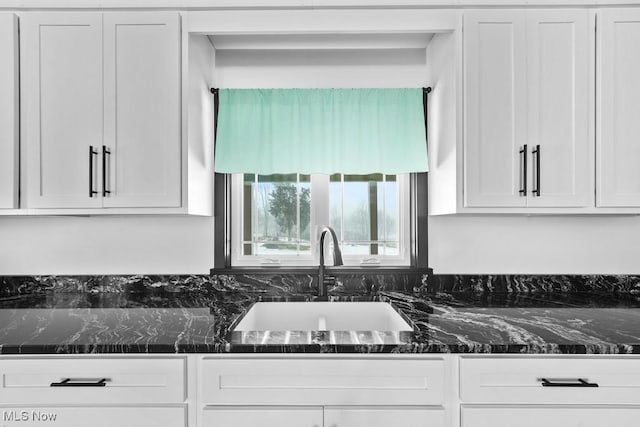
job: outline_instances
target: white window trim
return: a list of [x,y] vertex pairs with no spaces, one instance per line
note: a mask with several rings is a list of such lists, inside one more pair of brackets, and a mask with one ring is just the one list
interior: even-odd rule
[[[329,175],[315,174],[311,176],[311,199],[317,201],[312,203],[310,215],[311,224],[316,224],[313,231],[311,246],[312,250],[310,255],[281,255],[276,258],[260,255],[243,255],[242,225],[243,199],[243,174],[232,174],[231,179],[231,261],[232,267],[278,267],[318,266],[319,256],[318,252],[320,225],[328,224],[329,220],[328,185]],[[397,266],[410,266],[410,181],[409,174],[397,175],[399,212],[399,255],[395,256],[375,255],[343,255],[344,266],[380,267]],[[332,258],[327,251],[325,258],[330,266]],[[316,202],[324,199],[328,202]]]

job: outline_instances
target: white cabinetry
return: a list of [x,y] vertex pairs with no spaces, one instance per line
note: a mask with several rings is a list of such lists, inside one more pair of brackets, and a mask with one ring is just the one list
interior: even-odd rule
[[460,391],[462,427],[530,427],[543,425],[553,427],[603,427],[614,425],[626,427],[636,425],[640,409],[640,359],[628,357],[570,356],[541,357],[531,356],[481,357],[461,356],[460,361]]
[[3,426],[33,426],[48,423],[63,427],[109,427],[114,425],[128,427],[187,427],[186,358],[63,357],[23,357],[0,358],[0,410]]
[[598,16],[598,89],[597,182],[597,203],[599,207],[640,208],[640,169],[636,160],[640,157],[640,93],[640,49],[640,9],[603,9]]
[[21,16],[21,58],[23,177],[24,208],[176,208],[181,206],[181,68],[179,14],[174,12],[116,13],[74,12],[70,13],[26,13]]
[[384,427],[394,426],[415,427],[429,426],[434,427],[446,427],[444,412],[417,407],[371,407],[361,406],[353,408],[347,407],[316,407],[278,406],[236,406],[234,407],[212,407],[205,410],[203,414],[203,427],[252,427],[256,426],[271,427],[289,426],[314,427]]
[[429,426],[430,427],[446,427],[445,411],[429,409],[422,407],[359,407],[355,408],[343,407],[326,407],[324,411],[324,427],[388,427],[392,426],[415,427]]
[[203,425],[209,427],[217,426],[292,425],[315,427],[385,427],[390,425],[443,427],[447,426],[445,404],[446,396],[445,377],[448,365],[443,358],[354,358],[203,358],[200,368],[202,381],[199,394],[201,401]]
[[595,178],[594,161],[595,150],[594,143],[595,19],[594,14],[585,10],[553,11],[527,11],[527,113],[528,145],[531,163],[530,188],[527,199],[527,207],[593,207]]
[[305,427],[387,427],[393,426],[414,427],[428,426],[433,427],[446,427],[444,411],[440,411],[411,406],[399,407],[373,407],[360,406],[353,408],[345,407],[322,407],[272,406],[253,407],[249,406],[237,406],[235,407],[213,407],[205,410],[203,416],[203,427],[252,427],[256,426],[269,427],[294,426]]
[[489,11],[485,12],[465,12],[464,18],[465,134],[464,138],[465,170],[465,205],[473,207],[526,207],[526,197],[521,197],[518,193],[522,181],[519,150],[520,146],[526,143],[526,62],[525,12],[521,11]]
[[285,426],[308,427],[323,427],[323,412],[322,407],[295,407],[261,406],[257,407],[243,406],[229,407],[220,407],[208,408],[203,412],[202,421],[202,427],[280,427]]
[[9,407],[2,405],[0,409],[3,419],[2,427],[13,427],[17,426],[28,427],[38,426],[49,424],[62,427],[185,427],[185,408],[151,407],[80,407],[20,406],[13,406]]
[[584,9],[520,9],[464,10],[463,31],[460,42],[451,37],[449,43],[434,43],[447,39],[435,36],[428,49],[429,84],[435,88],[429,100],[430,112],[429,141],[431,153],[429,193],[431,214],[478,213],[595,213],[595,89],[595,12]]
[[139,355],[0,356],[0,418],[7,427],[41,425],[44,419],[64,427],[121,425],[125,427],[252,427],[256,426],[345,427],[383,427],[396,426],[419,427],[582,427],[635,426],[640,415],[640,358],[635,356],[565,355],[366,355],[209,355],[192,354],[167,356]]
[[104,117],[105,135],[104,144],[111,153],[106,162],[109,194],[104,199],[104,207],[180,207],[181,178],[180,77],[180,37],[179,16],[175,13],[104,13],[104,68],[105,112]]
[[18,115],[18,24],[17,17],[10,13],[0,13],[0,209],[13,209],[18,207]]
[[559,407],[540,406],[530,407],[521,407],[497,408],[464,407],[461,414],[462,422],[462,427],[581,427],[607,427],[611,426],[622,427],[632,427],[637,426],[640,413],[640,408],[620,407],[573,407],[569,406]]
[[469,208],[580,207],[593,207],[594,187],[593,155],[594,148],[592,127],[595,36],[595,20],[588,10],[505,10],[465,11],[464,18],[464,206]]
[[21,105],[22,175],[23,207],[38,208],[73,208],[100,207],[103,200],[99,197],[89,197],[90,180],[97,189],[97,154],[89,155],[90,147],[97,151],[103,144],[102,130],[103,102],[102,73],[102,16],[98,13],[55,13],[45,14],[36,13],[21,16]]

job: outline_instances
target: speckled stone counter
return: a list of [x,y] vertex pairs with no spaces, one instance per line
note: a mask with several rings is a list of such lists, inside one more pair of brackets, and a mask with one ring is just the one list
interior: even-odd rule
[[333,345],[316,337],[311,344],[264,340],[263,336],[232,338],[229,332],[230,326],[257,301],[313,300],[312,289],[295,289],[276,282],[274,286],[250,287],[210,281],[207,286],[180,289],[151,286],[143,292],[129,289],[121,292],[48,292],[12,296],[0,299],[0,354],[54,353],[88,353],[281,352],[396,352],[419,353],[465,352],[526,353],[640,353],[640,302],[630,293],[621,294],[589,292],[565,293],[501,293],[447,292],[431,293],[424,289],[416,289],[411,293],[385,290],[369,295],[348,295],[339,292],[334,301],[371,300],[387,301],[412,321],[415,328],[414,338],[408,342],[379,344],[362,336]]

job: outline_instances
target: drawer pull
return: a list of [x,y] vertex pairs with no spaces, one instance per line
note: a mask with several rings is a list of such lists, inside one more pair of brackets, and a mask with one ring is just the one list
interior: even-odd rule
[[598,383],[590,383],[586,380],[581,378],[573,379],[553,379],[541,378],[539,379],[544,387],[599,387]]
[[49,385],[52,387],[102,387],[106,386],[106,382],[111,380],[107,378],[95,379],[77,379],[67,378],[59,382],[53,382]]

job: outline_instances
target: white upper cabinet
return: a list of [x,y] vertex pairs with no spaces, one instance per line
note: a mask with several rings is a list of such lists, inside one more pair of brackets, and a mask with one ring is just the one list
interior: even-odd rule
[[595,41],[595,20],[588,10],[572,10],[501,10],[467,11],[464,16],[464,206],[470,208],[522,208],[593,207],[594,190],[593,95]]
[[598,92],[597,177],[597,206],[602,207],[640,207],[640,169],[638,162],[640,155],[640,9],[605,9],[599,12],[598,21],[598,75],[597,88]]
[[89,190],[98,188],[98,164],[97,149],[103,145],[102,126],[103,117],[102,58],[102,15],[98,13],[34,13],[21,16],[21,68],[22,172],[23,206],[30,208],[80,208],[101,207],[102,199]]
[[181,204],[181,137],[181,63],[179,14],[174,12],[114,13],[25,13],[22,17],[21,59],[23,175],[24,208],[100,208],[104,214],[111,208],[179,208]]
[[175,13],[104,13],[104,76],[105,110],[104,115],[105,137],[104,142],[108,153],[105,160],[107,171],[105,207],[180,207],[181,186],[180,69],[180,48],[179,15]]
[[531,165],[531,182],[527,202],[529,207],[590,207],[594,205],[594,139],[593,126],[594,120],[595,24],[593,16],[587,10],[553,11],[533,11],[527,11],[527,114],[528,143]]
[[471,207],[526,207],[526,198],[520,195],[522,160],[518,150],[526,143],[526,62],[525,11],[479,11],[465,13],[464,29],[465,125],[465,205]]
[[17,17],[10,13],[0,13],[0,209],[12,209],[18,207],[18,94],[18,24]]

